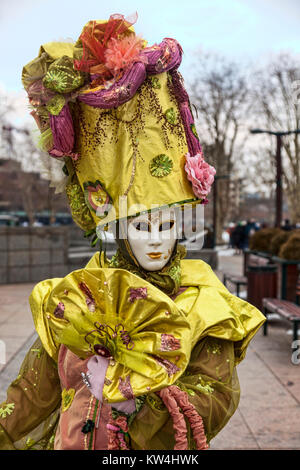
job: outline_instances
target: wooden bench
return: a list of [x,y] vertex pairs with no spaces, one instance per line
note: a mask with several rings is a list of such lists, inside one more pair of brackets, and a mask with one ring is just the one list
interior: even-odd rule
[[[223,276],[223,284],[224,284],[226,288],[228,282],[235,285],[236,289],[236,296],[239,297],[240,295],[240,286],[247,286],[248,280],[246,275],[236,275],[228,273],[224,273]],[[268,259],[262,259],[262,260],[258,257],[252,257],[251,264],[248,265],[253,266],[251,265],[256,266],[264,265],[268,263]],[[245,268],[245,261],[244,263],[244,274],[246,274],[247,268]]]
[[264,335],[267,335],[268,319],[268,315],[271,313],[275,313],[279,315],[292,323],[293,327],[293,341],[298,340],[298,327],[300,324],[300,274],[299,274],[296,287],[296,304],[290,301],[277,299],[278,298],[264,298],[262,302],[263,302],[264,312],[266,319],[263,328]]
[[224,273],[223,278],[223,283],[227,288],[227,282],[229,282],[235,285],[236,287],[236,296],[239,297],[240,293],[240,286],[244,285],[247,286],[247,277],[238,275],[228,274]]

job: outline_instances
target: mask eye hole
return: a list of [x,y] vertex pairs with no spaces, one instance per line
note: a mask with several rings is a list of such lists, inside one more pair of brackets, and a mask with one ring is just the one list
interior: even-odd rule
[[133,224],[136,230],[139,231],[150,232],[150,227],[149,223],[145,222],[137,222]]
[[172,220],[170,221],[164,222],[160,224],[159,229],[160,233],[162,231],[170,230],[172,229],[174,225],[174,221]]

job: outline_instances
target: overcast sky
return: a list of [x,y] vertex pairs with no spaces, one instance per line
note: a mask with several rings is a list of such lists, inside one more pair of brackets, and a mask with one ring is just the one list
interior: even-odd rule
[[37,56],[40,45],[46,42],[71,38],[76,41],[83,26],[89,19],[107,19],[111,13],[121,13],[126,16],[137,11],[139,17],[134,29],[141,35],[151,44],[159,42],[165,37],[174,37],[182,44],[185,54],[181,70],[185,76],[188,72],[188,66],[194,51],[198,49],[216,51],[231,58],[242,61],[246,59],[258,61],[280,51],[289,51],[300,54],[300,0],[126,0],[112,0],[104,2],[99,0],[0,0],[0,44],[1,60],[0,85],[6,90],[17,91],[22,89],[21,76],[22,66]]
[[179,41],[184,51],[183,60],[180,69],[187,84],[195,62],[195,53],[201,51],[216,52],[238,62],[245,64],[256,64],[263,63],[276,54],[283,51],[289,51],[300,56],[300,0],[124,0],[110,0],[105,2],[98,0],[0,0],[0,99],[8,99],[3,95],[9,95],[9,99],[14,101],[16,110],[12,117],[15,123],[33,122],[28,112],[28,103],[25,92],[22,87],[21,78],[22,67],[38,55],[40,45],[47,42],[78,38],[85,23],[92,19],[108,19],[111,14],[120,13],[128,16],[137,11],[138,18],[134,29],[147,40],[149,45],[160,42],[165,37],[174,37]]

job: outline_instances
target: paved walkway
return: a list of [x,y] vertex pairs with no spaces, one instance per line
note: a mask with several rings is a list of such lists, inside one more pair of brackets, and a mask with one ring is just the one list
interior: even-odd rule
[[34,285],[35,284],[11,284],[9,285],[0,285],[0,340],[5,343],[5,354],[6,364],[3,364],[3,343],[0,344],[0,393],[2,392],[1,379],[1,371],[9,366],[10,362],[22,347],[27,340],[35,331],[28,299]]
[[[300,449],[300,365],[294,365],[291,361],[291,346],[292,338],[289,332],[289,325],[275,318],[269,328],[268,336],[264,337],[260,330],[251,343],[245,359],[238,367],[238,371],[241,388],[241,398],[239,408],[226,426],[211,443],[211,449]],[[7,386],[18,374],[19,367],[27,351],[33,342],[36,336],[28,302],[28,297],[34,284],[19,284],[17,285],[0,285],[0,338],[6,345],[6,364],[0,364],[0,402],[5,400]],[[223,271],[239,274],[242,272],[242,256],[234,256],[229,250],[220,253],[218,274],[221,278]],[[0,348],[0,362],[2,357]]]

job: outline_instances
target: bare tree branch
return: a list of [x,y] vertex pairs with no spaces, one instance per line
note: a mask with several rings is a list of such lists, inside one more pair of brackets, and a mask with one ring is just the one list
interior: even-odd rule
[[[256,103],[256,109],[257,121],[263,126],[267,126],[267,130],[278,131],[291,131],[299,129],[300,117],[300,105],[293,102],[292,97],[293,83],[300,79],[300,62],[289,54],[281,54],[277,59],[255,74],[254,100]],[[299,202],[300,194],[300,158],[299,135],[296,134],[291,136],[284,136],[282,139],[283,173],[283,182],[292,216],[292,221],[295,223],[300,221],[300,206]]]

